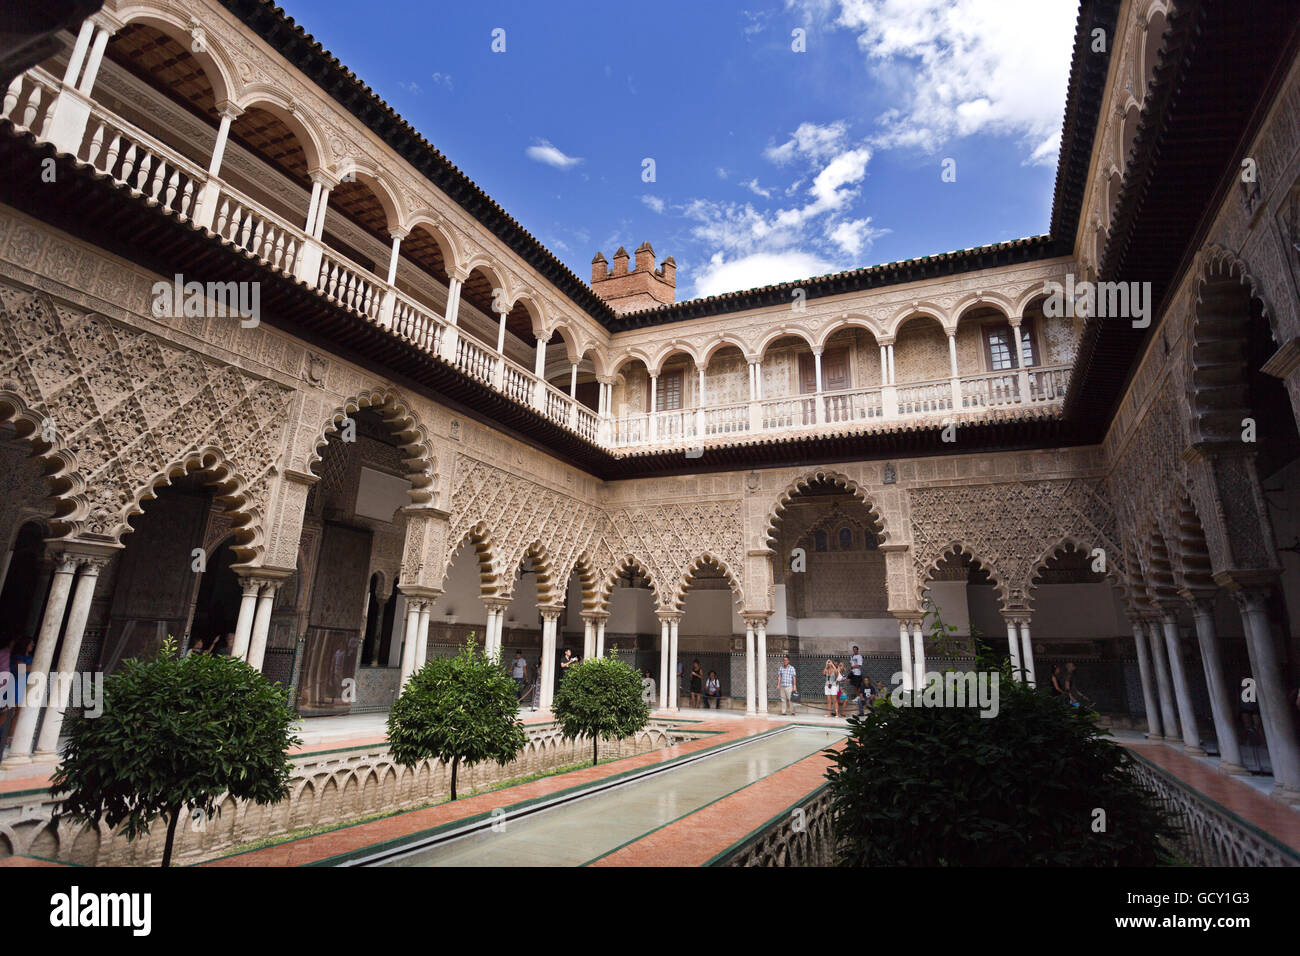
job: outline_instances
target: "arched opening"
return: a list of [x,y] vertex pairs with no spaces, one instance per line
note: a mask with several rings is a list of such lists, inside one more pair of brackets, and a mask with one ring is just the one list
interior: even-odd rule
[[14,639],[18,643],[11,647],[12,654],[26,653],[27,642],[35,639],[40,623],[39,617],[49,588],[51,568],[45,541],[46,530],[42,522],[28,521],[19,528],[13,539],[0,595],[0,621],[6,622],[0,629],[0,637]]
[[885,535],[877,515],[859,496],[832,477],[820,475],[800,485],[785,501],[771,527],[774,556],[774,614],[767,624],[769,663],[778,662],[782,649],[789,649],[801,689],[820,687],[826,658],[846,663],[855,644],[866,659],[864,674],[874,680],[887,680],[898,668],[898,622],[889,612],[885,554],[879,549]]
[[[744,646],[745,623],[739,614],[738,595],[730,576],[713,556],[703,556],[692,568],[683,584],[682,619],[679,625],[678,659],[683,665],[679,686],[681,706],[700,708],[707,704],[718,707],[744,706],[745,669]],[[716,675],[717,697],[705,697],[712,675]],[[693,665],[698,662],[700,673],[694,674]]]
[[1010,648],[1002,613],[998,582],[975,556],[960,547],[954,547],[946,552],[936,565],[929,570],[923,586],[923,598],[928,599],[930,613],[924,623],[927,637],[935,615],[948,627],[956,627],[950,633],[954,641],[953,649],[965,654],[973,653],[978,644],[983,644],[996,653],[1009,657]]
[[[403,508],[411,503],[411,449],[402,442],[409,438],[408,424],[387,406],[357,408],[337,418],[312,468],[320,479],[308,493],[297,575],[277,592],[271,635],[267,643],[267,656],[292,651],[298,634],[303,634],[302,659],[298,667],[298,707],[305,716],[326,716],[352,712],[354,703],[367,710],[382,710],[396,693],[399,674],[393,659],[393,628],[399,619],[397,604],[378,592],[376,572],[386,581],[396,581],[401,569],[391,556],[402,554],[406,520]],[[385,672],[363,677],[372,683],[364,697],[357,694],[358,667],[371,660]]]
[[629,556],[623,559],[613,576],[607,582],[599,605],[608,612],[605,641],[606,656],[617,646],[619,657],[635,667],[656,685],[652,706],[657,708],[660,674],[661,651],[660,644],[661,626],[657,616],[658,602],[652,579],[641,562]]
[[223,638],[228,652],[233,641],[241,600],[241,583],[231,567],[238,562],[229,540],[225,540],[206,557],[206,569],[200,573],[199,586],[188,636],[188,647],[197,648],[200,642],[205,650],[211,650]]

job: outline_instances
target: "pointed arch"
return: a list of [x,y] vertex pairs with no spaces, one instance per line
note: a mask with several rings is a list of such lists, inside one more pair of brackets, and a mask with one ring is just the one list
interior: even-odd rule
[[504,574],[497,594],[502,597],[512,597],[514,592],[515,576],[524,559],[528,560],[536,577],[537,603],[540,607],[563,602],[564,595],[561,589],[566,582],[560,582],[556,573],[556,565],[549,548],[539,539],[534,539],[531,543],[507,557],[506,562],[501,569]]
[[711,552],[705,550],[689,562],[677,580],[672,598],[672,606],[677,610],[682,610],[686,597],[696,573],[703,568],[710,565],[721,571],[728,583],[736,608],[744,607],[744,590],[737,576],[724,560]]
[[449,549],[444,562],[443,580],[439,584],[445,590],[452,565],[457,555],[467,543],[472,547],[479,568],[481,597],[495,597],[502,593],[501,579],[496,558],[498,551],[491,533],[484,522],[479,522],[465,532]]
[[600,581],[595,562],[589,552],[585,550],[575,556],[570,564],[562,569],[557,579],[567,591],[568,583],[574,574],[578,575],[582,596],[583,611],[599,611],[600,599],[599,595]]
[[792,500],[816,483],[830,483],[840,487],[857,499],[866,507],[872,519],[880,529],[879,542],[884,545],[890,538],[890,532],[878,510],[865,491],[856,481],[838,472],[821,469],[805,473],[786,486],[769,510],[765,526],[764,543],[774,553],[778,534],[778,525],[783,513]]
[[980,567],[994,584],[1004,611],[1010,606],[1010,586],[1005,574],[985,558],[966,540],[954,538],[945,546],[923,567],[917,577],[915,597],[917,607],[922,606],[925,592],[939,566],[950,558],[960,559],[964,558]]
[[626,552],[605,576],[598,589],[596,607],[601,612],[608,613],[613,590],[624,573],[635,568],[650,583],[653,591],[659,599],[658,603],[663,604],[663,594],[659,584],[649,570],[651,562]]
[[1025,593],[1032,597],[1032,591],[1036,586],[1033,582],[1041,570],[1047,566],[1049,561],[1060,552],[1069,548],[1090,556],[1094,550],[1101,549],[1106,570],[1100,573],[1109,579],[1111,584],[1125,594],[1126,588],[1123,573],[1123,555],[1110,555],[1106,550],[1104,541],[1093,542],[1078,534],[1071,532],[1061,536],[1039,552],[1029,564],[1028,578],[1025,582]]
[[361,392],[350,398],[332,412],[315,438],[308,456],[307,467],[309,471],[321,461],[321,453],[328,443],[329,436],[339,431],[344,420],[362,409],[369,409],[377,413],[400,443],[399,447],[411,486],[409,493],[413,503],[438,506],[437,470],[433,448],[426,429],[410,406],[394,390],[380,387]]
[[0,381],[0,423],[14,426],[16,438],[27,445],[43,470],[48,499],[53,503],[54,511],[48,518],[51,536],[66,537],[74,535],[80,530],[80,522],[89,512],[90,504],[86,493],[86,480],[79,467],[75,452],[63,442],[60,429],[49,430],[44,426],[53,419],[39,408],[32,405],[17,391],[20,383],[16,380]]

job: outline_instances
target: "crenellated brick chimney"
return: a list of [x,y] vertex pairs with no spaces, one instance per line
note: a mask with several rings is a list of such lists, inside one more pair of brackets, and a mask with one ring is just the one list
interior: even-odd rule
[[655,269],[655,253],[649,242],[644,242],[635,250],[635,267],[629,272],[629,255],[624,247],[619,247],[613,257],[613,266],[610,270],[603,253],[598,252],[592,260],[592,289],[619,314],[670,304],[675,301],[675,260],[671,257],[666,258],[659,269]]

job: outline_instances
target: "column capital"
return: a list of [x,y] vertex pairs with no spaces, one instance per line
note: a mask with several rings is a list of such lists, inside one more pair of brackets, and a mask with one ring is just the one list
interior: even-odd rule
[[485,607],[492,610],[499,610],[503,611],[513,603],[513,597],[483,597],[481,600]]
[[761,626],[765,628],[766,624],[773,614],[773,611],[746,611],[741,613],[741,617],[747,624],[756,628]]
[[580,613],[581,619],[585,622],[589,622],[593,624],[597,624],[608,621],[609,613],[604,611],[584,611]]
[[679,611],[672,609],[667,610],[656,610],[655,615],[663,622],[669,623],[680,622],[684,617],[684,612]]
[[244,114],[245,110],[229,100],[222,100],[216,104],[216,109],[220,118],[229,118],[232,122]]
[[409,236],[409,230],[402,229],[398,228],[389,230],[390,237],[395,240],[403,240]]
[[315,184],[319,184],[322,188],[331,190],[339,184],[341,178],[321,168],[317,168],[309,171],[309,178]]
[[1212,613],[1219,590],[1218,588],[1192,588],[1188,587],[1179,591],[1185,602],[1196,614],[1207,613]]
[[400,583],[397,586],[398,591],[406,597],[408,604],[413,601],[432,602],[442,593],[440,589]]
[[[110,12],[102,8],[88,18],[95,26],[108,32],[110,36],[114,35],[126,26],[124,21]],[[195,26],[200,28],[197,19],[191,18],[191,31]]]
[[882,348],[893,346],[896,340],[894,336],[889,336],[881,335],[877,340],[877,344]]
[[539,605],[538,610],[544,621],[551,622],[556,621],[565,610],[565,605]]

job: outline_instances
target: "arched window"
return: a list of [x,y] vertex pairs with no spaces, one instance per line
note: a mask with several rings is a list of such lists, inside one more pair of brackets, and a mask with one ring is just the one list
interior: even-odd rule
[[819,530],[814,533],[814,548],[816,552],[826,552],[828,549],[828,540],[826,532],[822,530]]
[[843,551],[853,550],[853,534],[851,529],[847,526],[840,529],[839,534],[839,548]]

